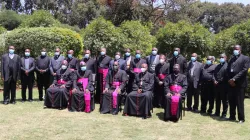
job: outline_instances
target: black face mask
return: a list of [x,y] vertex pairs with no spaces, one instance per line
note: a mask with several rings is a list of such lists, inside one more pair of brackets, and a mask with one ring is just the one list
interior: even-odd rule
[[177,74],[181,71],[178,70],[174,70],[174,74]]

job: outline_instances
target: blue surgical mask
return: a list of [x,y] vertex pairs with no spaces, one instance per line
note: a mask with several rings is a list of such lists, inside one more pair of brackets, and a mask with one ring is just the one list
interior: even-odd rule
[[178,51],[174,51],[174,56],[178,56],[179,52]]
[[156,55],[157,53],[157,51],[153,50],[152,53],[152,55]]
[[59,56],[60,54],[60,52],[55,52],[55,56]]
[[86,71],[87,67],[86,69],[86,66],[82,66],[81,69],[82,71]]
[[131,53],[127,52],[125,54],[127,57],[131,55],[129,54]]
[[212,61],[211,60],[207,60],[206,63],[207,65],[211,65],[212,63]]
[[136,58],[138,59],[142,57],[141,56],[140,54],[136,54]]
[[46,52],[41,52],[41,55],[44,56],[46,55]]
[[9,49],[9,53],[11,54],[14,54],[14,49]]
[[68,54],[68,58],[72,59],[70,58],[72,58],[72,54]]
[[193,62],[196,61],[196,57],[191,57],[191,61]]
[[233,53],[236,57],[237,56],[239,55],[239,50],[234,50]]
[[62,65],[61,67],[63,70],[67,69],[67,66],[66,65]]
[[103,51],[99,54],[104,55],[105,55],[105,51],[104,53]]
[[88,59],[90,55],[91,54],[85,54],[84,57]]
[[28,56],[26,57],[30,56],[30,53],[29,52],[25,52],[25,56]]
[[225,59],[224,58],[220,58],[220,62],[221,64],[225,62]]

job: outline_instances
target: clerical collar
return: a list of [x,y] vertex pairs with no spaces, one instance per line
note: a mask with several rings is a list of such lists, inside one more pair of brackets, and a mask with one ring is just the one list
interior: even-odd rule
[[29,59],[29,56],[25,56],[25,59]]
[[179,76],[179,72],[178,74],[174,74],[175,77]]

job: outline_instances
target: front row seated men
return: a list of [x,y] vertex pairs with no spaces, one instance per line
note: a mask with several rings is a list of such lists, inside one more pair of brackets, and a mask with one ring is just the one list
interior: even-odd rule
[[73,112],[74,111],[79,111],[83,112],[83,111],[88,113],[94,109],[91,106],[91,92],[92,94],[94,90],[92,74],[91,70],[87,70],[87,67],[85,62],[83,61],[81,61],[79,65],[79,70],[75,71],[75,73],[73,83],[73,89],[71,93],[69,103],[68,110]]
[[173,68],[173,73],[167,77],[164,84],[166,96],[165,98],[166,102],[166,104],[164,108],[164,119],[165,121],[169,121],[169,120],[177,122],[179,119],[181,114],[182,108],[182,97],[185,97],[185,95],[187,88],[188,84],[187,83],[187,77],[183,74],[180,73],[180,68],[179,64],[175,64]]
[[147,117],[151,117],[151,115],[150,111],[152,108],[152,101],[154,82],[154,74],[152,74],[147,71],[148,69],[148,65],[145,63],[144,62],[141,66],[141,73],[135,75],[135,82],[133,85],[133,91],[127,95],[127,96],[124,109],[124,115],[127,116],[127,115],[140,116],[144,118],[142,119],[146,119]]
[[69,92],[72,86],[74,73],[68,67],[68,62],[65,60],[63,60],[61,68],[57,71],[52,85],[49,87],[45,96],[45,100],[44,105],[49,108],[56,108],[60,109],[65,108],[67,107],[68,103]]
[[127,73],[123,70],[120,69],[120,66],[118,61],[115,61],[113,64],[113,68],[111,69],[110,70],[106,78],[106,82],[105,89],[103,92],[101,104],[101,110],[100,110],[102,114],[108,113],[112,113],[113,115],[117,115],[119,111],[119,100],[121,92],[124,92],[127,80]]

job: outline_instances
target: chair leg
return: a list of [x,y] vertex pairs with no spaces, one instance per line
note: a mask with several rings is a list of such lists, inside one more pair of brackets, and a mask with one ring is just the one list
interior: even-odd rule
[[186,110],[185,105],[185,99],[183,103],[184,104],[183,107],[184,105],[183,112],[183,116],[185,116],[185,108]]

